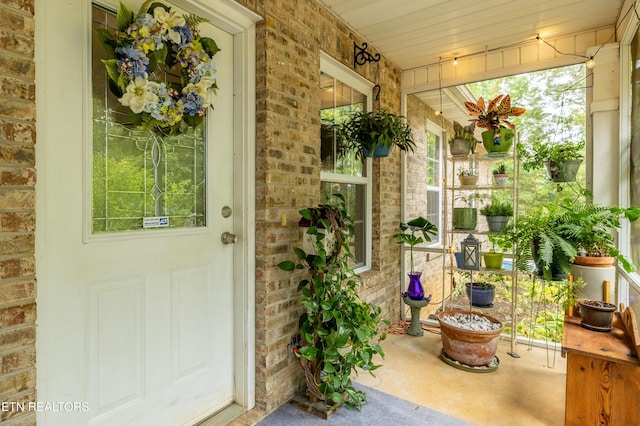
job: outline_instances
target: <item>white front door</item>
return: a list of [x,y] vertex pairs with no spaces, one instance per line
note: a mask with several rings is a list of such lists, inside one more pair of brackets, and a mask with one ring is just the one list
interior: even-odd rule
[[[45,1],[38,4],[40,52],[38,99],[38,151],[39,187],[37,264],[39,285],[37,354],[38,401],[61,403],[61,409],[40,411],[38,420],[44,424],[157,425],[189,424],[238,401],[238,387],[247,386],[246,335],[236,336],[246,320],[247,311],[236,312],[247,303],[245,273],[238,273],[238,255],[246,254],[235,245],[222,243],[221,235],[226,232],[245,237],[246,218],[238,220],[244,213],[238,186],[237,133],[238,110],[234,103],[234,35],[211,24],[204,24],[207,35],[213,37],[221,50],[215,56],[219,89],[207,118],[202,180],[197,183],[204,186],[199,226],[105,231],[95,224],[95,217],[104,217],[104,210],[97,213],[95,197],[120,197],[123,204],[136,204],[137,198],[123,190],[103,194],[94,180],[105,176],[93,156],[113,156],[106,147],[97,147],[92,134],[96,114],[91,95],[91,47],[91,12],[86,0]],[[127,5],[136,12],[142,1],[131,0]],[[189,10],[190,1],[179,3],[190,12],[203,13],[203,9]],[[110,212],[117,219],[142,222],[142,218],[118,217]],[[152,162],[145,166],[145,176],[152,175]],[[135,179],[123,170],[125,180]],[[180,148],[168,147],[172,155]],[[172,170],[163,169],[165,178]]]

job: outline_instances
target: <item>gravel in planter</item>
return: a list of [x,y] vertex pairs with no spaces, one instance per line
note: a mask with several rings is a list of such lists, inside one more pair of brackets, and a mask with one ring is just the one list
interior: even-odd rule
[[469,330],[482,331],[487,331],[499,329],[501,324],[492,322],[486,318],[471,313],[471,316],[467,313],[457,313],[453,315],[444,316],[440,319],[451,326]]

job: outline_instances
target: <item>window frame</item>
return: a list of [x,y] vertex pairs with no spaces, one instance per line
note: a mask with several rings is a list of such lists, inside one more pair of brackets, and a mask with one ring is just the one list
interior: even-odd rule
[[[361,273],[371,269],[372,249],[372,160],[368,157],[365,161],[365,176],[361,177],[323,171],[320,172],[320,181],[325,182],[348,183],[365,186],[365,195],[366,199],[365,206],[364,245],[365,249],[362,264],[354,269],[357,274]],[[322,51],[320,53],[320,71],[324,72],[361,93],[366,96],[366,107],[367,111],[372,111],[372,98],[373,84],[339,62],[326,53]]]
[[[425,180],[427,199],[430,192],[438,192],[438,221],[439,223],[437,237],[433,238],[431,242],[425,244],[428,247],[442,246],[443,242],[443,225],[445,218],[443,208],[443,198],[444,190],[443,186],[444,182],[444,167],[443,163],[444,159],[444,143],[443,143],[445,134],[444,129],[435,123],[427,119],[425,142],[425,168],[427,163],[429,160],[427,146],[429,142],[429,133],[434,134],[438,139],[438,152],[439,158],[436,160],[438,165],[438,177],[439,185],[437,186],[428,185]],[[429,211],[429,206],[427,203],[427,214]]]

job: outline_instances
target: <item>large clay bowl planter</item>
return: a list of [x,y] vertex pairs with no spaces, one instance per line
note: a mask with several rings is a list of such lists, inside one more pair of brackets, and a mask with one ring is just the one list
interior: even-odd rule
[[497,349],[500,335],[504,327],[500,321],[485,314],[474,312],[478,316],[483,317],[494,323],[501,324],[497,330],[481,331],[469,330],[453,326],[443,321],[443,317],[458,313],[468,314],[468,311],[454,310],[448,310],[438,313],[438,319],[441,330],[441,338],[444,351],[448,357],[465,365],[477,367],[489,365],[494,359]]
[[613,265],[615,258],[611,256],[575,256],[573,263],[577,265],[595,267],[610,267]]

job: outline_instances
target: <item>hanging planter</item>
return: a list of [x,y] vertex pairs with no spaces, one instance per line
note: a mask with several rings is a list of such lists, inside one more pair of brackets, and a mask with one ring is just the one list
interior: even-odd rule
[[579,159],[574,160],[558,161],[549,160],[544,162],[544,164],[550,179],[554,182],[573,182],[575,179],[583,160]]
[[376,158],[388,156],[393,146],[397,146],[400,150],[412,152],[415,146],[411,129],[405,118],[381,109],[381,110],[367,112],[360,110],[355,111],[344,123],[331,124],[330,127],[336,130],[337,139],[341,151],[354,152],[357,158]]
[[522,168],[526,171],[532,171],[545,168],[550,179],[554,182],[573,182],[575,179],[584,157],[585,141],[574,142],[570,141],[560,142],[534,140],[530,148],[520,144],[517,145],[518,154],[521,160]]

